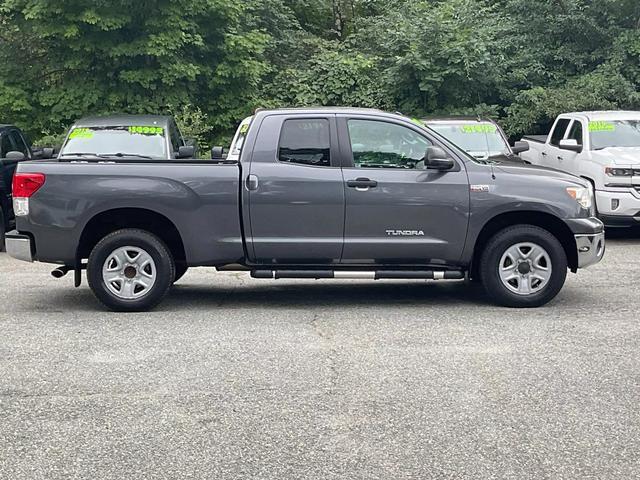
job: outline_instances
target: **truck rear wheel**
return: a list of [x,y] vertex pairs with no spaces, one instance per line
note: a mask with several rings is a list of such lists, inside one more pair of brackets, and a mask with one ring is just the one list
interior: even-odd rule
[[518,225],[501,230],[487,243],[480,260],[480,276],[488,295],[498,304],[509,307],[522,308],[538,307],[544,305],[556,297],[565,283],[568,265],[566,254],[562,245],[556,237],[544,229],[530,225]]
[[109,234],[98,243],[90,254],[87,270],[88,282],[94,294],[105,306],[114,311],[134,312],[151,310],[165,297],[175,278],[175,266],[173,258],[167,247],[160,239],[146,231],[134,229],[124,229]]

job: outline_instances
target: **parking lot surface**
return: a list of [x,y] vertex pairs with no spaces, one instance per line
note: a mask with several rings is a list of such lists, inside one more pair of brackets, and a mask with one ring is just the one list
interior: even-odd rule
[[640,467],[640,235],[610,239],[604,263],[569,277],[566,287],[550,306],[533,310],[510,310],[489,305],[479,289],[460,283],[333,281],[259,281],[242,274],[223,274],[203,268],[190,271],[155,312],[143,314],[117,314],[104,311],[87,288],[73,289],[71,277],[55,281],[49,274],[50,266],[17,262],[0,253],[0,477],[8,479],[202,479],[545,478],[639,478]]

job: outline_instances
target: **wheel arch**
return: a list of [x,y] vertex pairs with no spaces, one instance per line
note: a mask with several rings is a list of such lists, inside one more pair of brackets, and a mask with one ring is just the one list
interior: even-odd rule
[[497,215],[486,222],[477,238],[474,246],[473,257],[471,272],[471,277],[477,277],[479,261],[480,256],[490,239],[497,233],[506,228],[517,225],[532,225],[545,229],[557,238],[563,247],[567,256],[567,259],[570,270],[575,272],[578,268],[578,256],[576,243],[574,234],[568,226],[559,218],[552,214],[538,211],[517,211],[513,212],[508,212]]
[[88,258],[90,253],[100,240],[110,233],[124,228],[135,228],[147,231],[155,235],[165,243],[171,252],[176,262],[186,262],[186,255],[183,240],[175,224],[165,216],[152,210],[140,208],[117,208],[98,213],[86,223],[79,240],[76,255],[78,261]]

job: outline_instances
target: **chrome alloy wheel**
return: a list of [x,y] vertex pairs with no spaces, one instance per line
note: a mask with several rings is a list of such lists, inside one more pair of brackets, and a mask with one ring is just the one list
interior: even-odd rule
[[129,246],[125,246],[114,250],[107,258],[104,264],[102,272],[102,277],[105,285],[112,294],[121,299],[130,300],[134,300],[142,297],[148,293],[152,288],[156,281],[157,275],[156,265],[151,255],[141,248]]
[[499,270],[500,279],[505,287],[512,292],[524,296],[534,294],[544,289],[551,279],[552,271],[552,265],[550,256],[544,248],[534,243],[525,242],[516,244],[507,249],[500,261]]

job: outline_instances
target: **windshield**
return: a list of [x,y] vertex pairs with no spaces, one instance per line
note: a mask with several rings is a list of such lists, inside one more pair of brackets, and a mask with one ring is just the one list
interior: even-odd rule
[[444,124],[430,123],[428,126],[468,153],[477,158],[486,158],[508,152],[509,148],[507,144],[498,130],[497,126],[491,123],[459,124]]
[[69,135],[68,139],[60,155],[65,156],[81,155],[86,156],[92,155],[101,156],[132,156],[156,158],[160,159],[169,157],[166,151],[166,133],[164,127],[150,126],[115,126],[111,127],[83,127],[73,129]]
[[591,138],[591,146],[592,150],[598,150],[615,147],[640,147],[640,119],[638,120],[612,121],[593,121],[589,123],[589,130]]

